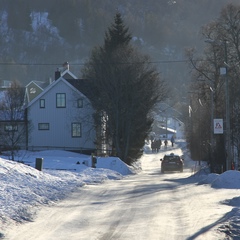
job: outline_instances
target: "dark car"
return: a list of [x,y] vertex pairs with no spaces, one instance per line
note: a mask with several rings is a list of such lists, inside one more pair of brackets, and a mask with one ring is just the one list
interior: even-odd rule
[[161,163],[161,172],[164,173],[166,171],[178,171],[183,172],[183,159],[178,155],[176,155],[173,153],[169,154],[166,154],[163,159],[160,159]]

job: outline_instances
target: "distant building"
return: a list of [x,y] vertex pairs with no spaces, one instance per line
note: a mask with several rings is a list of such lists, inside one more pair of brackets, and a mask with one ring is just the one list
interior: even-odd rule
[[153,114],[154,121],[153,125],[152,130],[155,134],[156,138],[165,138],[170,139],[173,135],[177,138],[182,138],[183,136],[184,126],[183,122],[180,121],[179,118],[182,115],[172,107],[169,105],[165,103],[159,103],[155,108],[152,114]]
[[30,83],[26,85],[25,90],[25,104],[28,104],[30,102],[36,97],[43,91],[43,88],[39,85],[43,83],[40,82],[32,81]]

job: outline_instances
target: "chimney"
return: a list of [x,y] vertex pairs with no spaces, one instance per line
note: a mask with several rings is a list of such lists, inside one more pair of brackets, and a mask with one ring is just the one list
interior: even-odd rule
[[55,80],[59,79],[61,77],[61,73],[58,67],[56,72],[55,70]]

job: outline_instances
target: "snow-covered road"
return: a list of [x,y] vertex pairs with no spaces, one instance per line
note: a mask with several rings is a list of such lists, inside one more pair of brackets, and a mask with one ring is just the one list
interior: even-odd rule
[[[141,173],[127,177],[122,180],[108,181],[102,184],[90,185],[80,188],[74,192],[66,199],[52,206],[42,208],[33,222],[27,223],[13,228],[9,228],[6,235],[8,240],[65,240],[69,239],[74,240],[101,240],[115,239],[128,240],[165,239],[169,240],[204,239],[223,239],[223,235],[216,231],[217,226],[227,219],[227,214],[232,208],[224,204],[219,205],[219,202],[226,199],[226,191],[213,189],[208,185],[197,185],[188,177],[192,174],[190,168],[185,168],[183,173],[160,173],[160,163],[159,159],[163,156],[163,153],[145,155],[142,159],[142,166],[143,170]],[[238,196],[239,190],[229,190],[229,198]],[[175,153],[181,154],[180,149],[175,149]]]

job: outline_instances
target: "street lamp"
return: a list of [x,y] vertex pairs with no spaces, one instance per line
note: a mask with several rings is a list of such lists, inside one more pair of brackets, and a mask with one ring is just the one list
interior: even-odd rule
[[225,75],[225,94],[226,107],[225,119],[226,125],[225,132],[226,150],[226,170],[229,170],[231,165],[231,156],[230,137],[230,121],[229,102],[229,91],[228,72],[228,61],[227,44],[227,40],[220,41],[216,40],[208,39],[204,41],[207,43],[222,45],[224,46],[224,65],[226,66],[220,69],[220,73],[223,75]]

